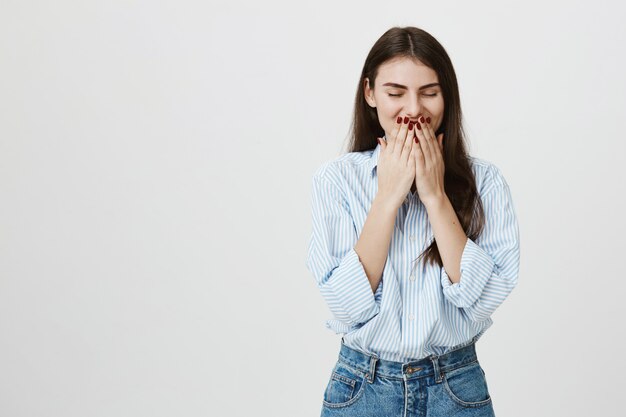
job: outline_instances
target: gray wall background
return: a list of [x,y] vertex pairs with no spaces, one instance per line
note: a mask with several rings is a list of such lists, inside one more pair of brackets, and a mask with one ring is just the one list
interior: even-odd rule
[[626,106],[624,6],[616,2],[553,1],[506,4],[499,2],[326,2],[302,3],[215,1],[1,1],[0,6],[0,416],[316,416],[341,340],[323,326],[330,313],[304,264],[310,231],[310,177],[320,164],[344,152],[359,72],[372,43],[392,25],[421,27],[439,39],[452,58],[458,76],[471,153],[499,165],[510,184],[520,224],[522,264],[518,286],[493,316],[494,324],[477,345],[498,416],[616,416],[620,413],[625,340],[624,267],[624,110]]

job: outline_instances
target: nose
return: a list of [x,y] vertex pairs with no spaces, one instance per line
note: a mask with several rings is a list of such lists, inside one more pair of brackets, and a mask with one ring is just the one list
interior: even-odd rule
[[424,112],[424,108],[420,101],[419,97],[414,95],[409,95],[410,97],[408,102],[406,106],[406,115],[413,121],[417,120],[419,116],[423,115],[425,117],[427,116]]

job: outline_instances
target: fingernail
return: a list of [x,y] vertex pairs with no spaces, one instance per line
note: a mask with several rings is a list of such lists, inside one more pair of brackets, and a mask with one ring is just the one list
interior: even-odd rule
[[407,116],[405,116],[404,120],[404,124],[407,124],[409,120],[409,117]]
[[415,143],[419,143],[419,141],[417,137],[417,136],[414,137]]
[[431,119],[430,117],[427,117],[426,122],[429,123],[430,123]]
[[399,116],[396,121],[398,125],[399,124],[402,122],[402,117]]
[[419,120],[420,120],[421,123],[424,123],[425,121],[424,117],[422,115]]
[[417,123],[416,126],[418,130],[421,130],[422,129],[419,123]]
[[413,127],[414,123],[412,122],[410,122],[408,127],[410,131],[412,128],[413,130]]

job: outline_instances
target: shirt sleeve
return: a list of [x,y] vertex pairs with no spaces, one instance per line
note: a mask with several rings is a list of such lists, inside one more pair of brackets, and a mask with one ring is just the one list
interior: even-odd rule
[[459,283],[452,283],[444,268],[441,268],[441,280],[444,296],[456,306],[464,310],[470,319],[476,322],[487,320],[517,285],[520,261],[519,228],[509,187],[498,168],[492,165],[492,182],[485,194],[481,198],[485,215],[485,226],[476,241],[467,238],[462,255],[460,267],[461,277]]
[[339,323],[346,329],[362,325],[380,312],[380,298],[375,296],[362,264],[354,248],[358,239],[355,225],[351,215],[348,202],[337,185],[320,175],[314,175],[312,182],[312,231],[309,244],[306,265],[312,274],[323,297],[334,316],[335,328]]

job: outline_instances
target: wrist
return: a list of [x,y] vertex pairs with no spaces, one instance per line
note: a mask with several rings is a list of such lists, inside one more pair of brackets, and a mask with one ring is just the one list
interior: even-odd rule
[[396,214],[400,204],[394,202],[392,198],[391,198],[386,195],[379,192],[376,195],[372,203],[372,207],[376,206],[380,210],[384,212],[392,214]]
[[440,208],[444,205],[445,205],[448,200],[448,198],[444,191],[431,197],[429,197],[423,201],[424,206],[428,209],[426,210],[436,209]]

